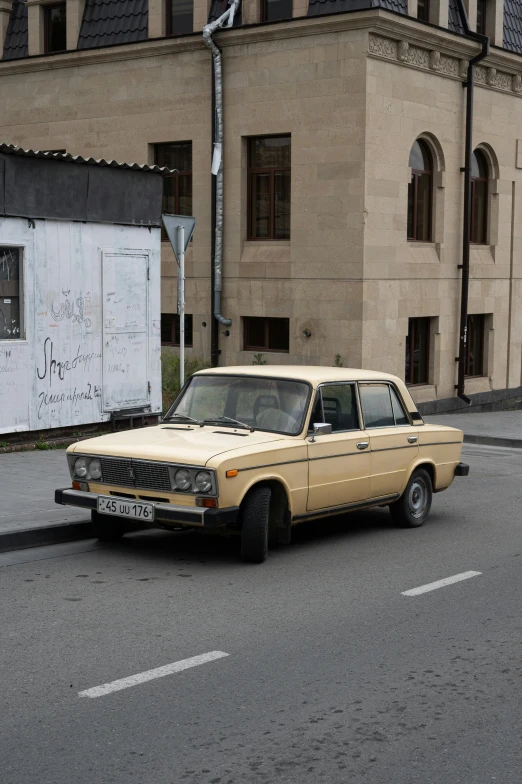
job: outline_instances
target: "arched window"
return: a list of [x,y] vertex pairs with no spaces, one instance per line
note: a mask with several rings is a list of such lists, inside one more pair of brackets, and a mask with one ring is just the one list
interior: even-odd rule
[[416,140],[411,150],[409,160],[409,166],[412,170],[412,177],[408,189],[408,217],[407,234],[408,240],[417,241],[431,241],[432,225],[432,193],[433,159],[427,144],[421,140]]
[[476,149],[472,155],[471,164],[471,219],[470,238],[472,243],[481,244],[486,244],[487,240],[487,216],[488,211],[487,207],[488,197],[488,165],[484,153]]

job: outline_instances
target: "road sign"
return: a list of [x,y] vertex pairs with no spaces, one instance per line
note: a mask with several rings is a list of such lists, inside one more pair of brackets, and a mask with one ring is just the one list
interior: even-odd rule
[[177,260],[179,265],[180,261],[181,250],[179,246],[179,228],[183,226],[184,232],[184,240],[185,244],[183,250],[185,253],[192,236],[196,221],[194,217],[167,214],[163,214],[162,219],[163,223]]

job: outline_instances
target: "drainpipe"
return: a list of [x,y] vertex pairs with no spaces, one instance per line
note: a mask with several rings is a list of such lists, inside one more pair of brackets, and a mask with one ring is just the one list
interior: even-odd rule
[[475,65],[489,55],[490,43],[489,37],[477,33],[471,30],[464,5],[462,0],[457,0],[459,12],[465,35],[482,44],[481,52],[471,59],[468,64],[467,81],[462,85],[467,89],[465,143],[465,165],[461,170],[464,174],[464,203],[462,264],[458,266],[462,271],[460,317],[460,332],[458,364],[457,396],[467,404],[471,402],[470,398],[465,394],[465,371],[467,352],[467,330],[469,278],[471,213],[471,165],[473,134],[473,114]]
[[[223,242],[223,95],[221,50],[212,38],[213,33],[220,28],[232,26],[240,0],[232,0],[228,9],[215,21],[206,25],[203,29],[203,41],[212,53],[213,72],[212,110],[213,114],[212,209],[213,228],[212,245],[212,274],[211,278],[213,293],[213,300],[212,304],[214,319],[224,326],[230,326],[232,321],[221,314],[222,274]],[[212,364],[217,366],[218,354],[218,336],[216,326],[213,322],[212,337]]]

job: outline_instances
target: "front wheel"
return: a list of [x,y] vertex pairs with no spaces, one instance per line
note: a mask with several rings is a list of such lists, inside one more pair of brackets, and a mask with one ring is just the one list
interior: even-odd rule
[[422,526],[427,518],[431,507],[433,494],[431,477],[425,469],[420,468],[414,471],[401,497],[395,502],[390,505],[390,511],[393,521],[398,525],[405,528],[413,528]]
[[101,514],[94,509],[91,513],[91,528],[94,537],[103,542],[112,542],[119,541],[123,536],[125,532],[125,527],[123,521],[119,518]]
[[271,490],[267,487],[260,486],[252,489],[243,502],[242,510],[241,556],[243,560],[255,563],[262,563],[266,558],[268,550],[269,511],[271,495]]

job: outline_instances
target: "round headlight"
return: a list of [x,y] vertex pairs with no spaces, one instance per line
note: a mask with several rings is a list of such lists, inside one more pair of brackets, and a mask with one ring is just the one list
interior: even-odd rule
[[97,480],[101,479],[102,474],[101,471],[101,465],[99,459],[92,459],[89,464],[89,474],[91,479]]
[[185,469],[179,469],[175,475],[175,481],[178,489],[182,491],[186,491],[190,490],[192,485],[190,473]]
[[85,458],[81,457],[75,460],[74,467],[74,472],[77,477],[84,478],[87,476],[87,462]]
[[212,488],[212,481],[210,473],[205,471],[201,471],[196,474],[195,481],[196,486],[199,491],[203,493],[208,493]]

